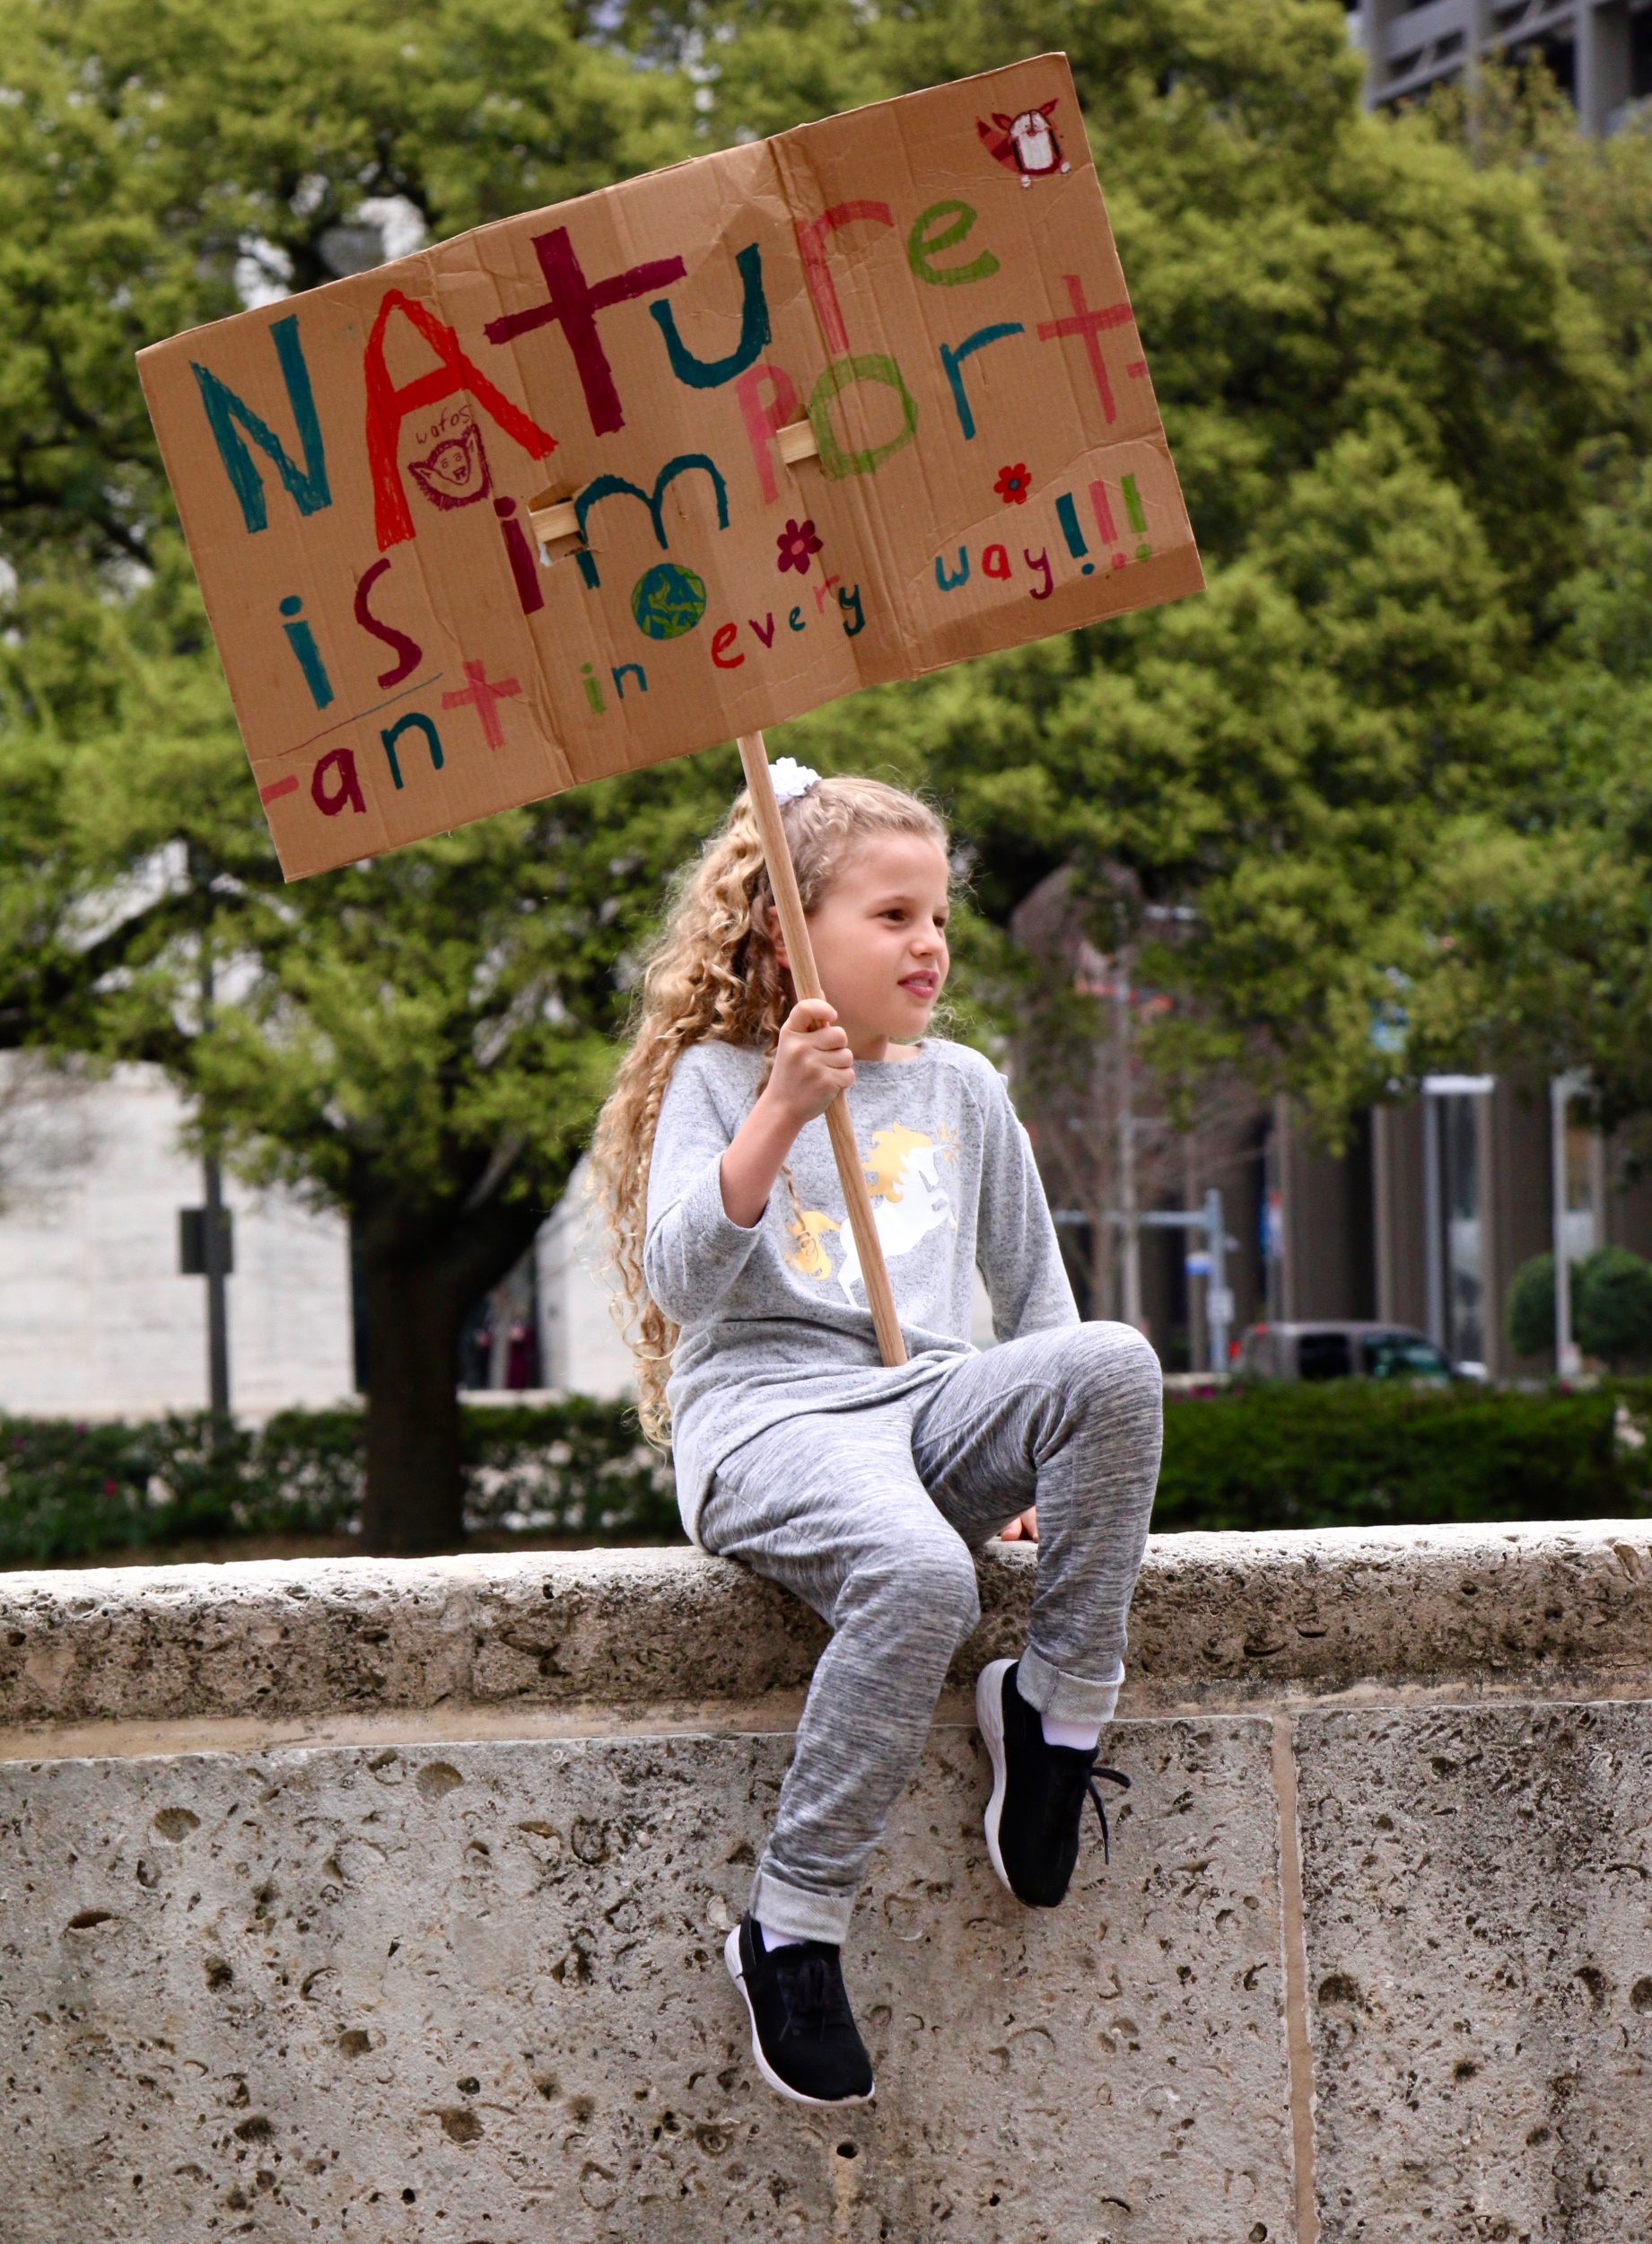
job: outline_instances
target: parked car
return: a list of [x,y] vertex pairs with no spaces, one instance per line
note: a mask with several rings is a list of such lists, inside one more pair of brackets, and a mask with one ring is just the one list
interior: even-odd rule
[[1455,1364],[1421,1332],[1392,1324],[1359,1321],[1317,1321],[1253,1325],[1243,1336],[1235,1369],[1240,1379],[1321,1381],[1350,1377],[1443,1382],[1455,1379],[1485,1379],[1485,1367],[1477,1363]]

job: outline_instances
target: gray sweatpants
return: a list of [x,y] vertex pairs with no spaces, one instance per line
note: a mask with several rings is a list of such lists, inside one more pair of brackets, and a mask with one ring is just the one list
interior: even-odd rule
[[965,1359],[938,1382],[873,1409],[801,1415],[750,1439],[720,1465],[700,1522],[706,1549],[741,1560],[804,1599],[835,1631],[816,1669],[772,1832],[756,1872],[750,1907],[769,1927],[798,1936],[842,1943],[865,1865],[890,1809],[916,1764],[953,1652],[980,1618],[973,1551],[1036,1501],[1040,1530],[1036,1596],[1017,1682],[1024,1698],[1055,1720],[1109,1721],[1123,1676],[1126,1615],[1144,1548],[1161,1450],[1162,1377],[1153,1349],[1129,1326],[1091,1322],[1043,1330]]

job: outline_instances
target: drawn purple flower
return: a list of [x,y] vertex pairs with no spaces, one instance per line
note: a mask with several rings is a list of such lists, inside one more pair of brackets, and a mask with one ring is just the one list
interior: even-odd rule
[[1001,468],[994,487],[995,491],[1004,504],[1025,504],[1030,487],[1030,474],[1025,462]]
[[784,531],[777,537],[778,558],[777,565],[780,572],[795,569],[800,574],[807,574],[811,557],[821,550],[823,542],[816,534],[812,520],[799,522],[793,519],[787,522]]

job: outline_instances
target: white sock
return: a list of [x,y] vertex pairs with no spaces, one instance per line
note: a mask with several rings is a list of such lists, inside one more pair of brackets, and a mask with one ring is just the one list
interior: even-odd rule
[[791,1934],[773,1929],[759,1918],[757,1922],[765,1951],[770,1953],[785,1947],[803,1944],[803,1936]]
[[1098,1744],[1101,1726],[1099,1722],[1090,1723],[1053,1720],[1048,1714],[1041,1714],[1040,1720],[1044,1740],[1047,1745],[1094,1752]]

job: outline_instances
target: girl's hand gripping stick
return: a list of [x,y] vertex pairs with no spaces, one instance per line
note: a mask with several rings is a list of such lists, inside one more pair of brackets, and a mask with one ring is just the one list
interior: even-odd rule
[[[740,735],[738,746],[789,958],[795,992],[800,999],[824,998],[795,873],[773,786],[763,734]],[[840,1094],[826,1109],[825,1115],[883,1363],[894,1367],[908,1361],[850,1113]]]

